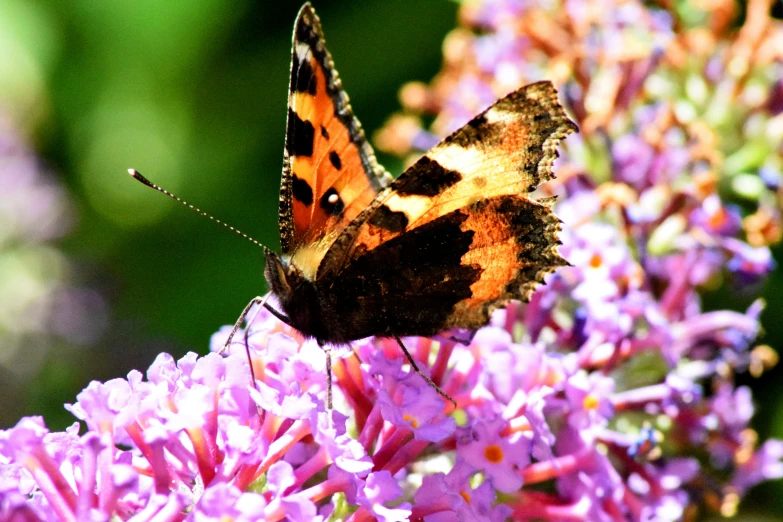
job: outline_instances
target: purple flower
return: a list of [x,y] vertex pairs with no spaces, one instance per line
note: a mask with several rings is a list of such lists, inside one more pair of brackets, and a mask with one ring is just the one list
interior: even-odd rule
[[436,442],[442,440],[454,432],[455,426],[454,419],[444,415],[444,407],[443,400],[438,393],[418,376],[413,372],[402,379],[397,381],[389,391],[385,380],[383,388],[379,392],[378,398],[383,418],[397,427],[412,430],[415,439]]
[[263,519],[265,508],[267,504],[263,496],[252,492],[243,493],[238,488],[226,483],[219,483],[214,486],[207,488],[188,516],[188,520],[192,522],[220,522],[229,518],[236,522],[250,522],[256,520]]
[[77,403],[65,407],[78,418],[86,422],[89,428],[99,433],[112,432],[115,426],[115,422],[119,419],[121,423],[133,422],[128,408],[133,392],[127,380],[115,379],[104,383],[94,381],[77,396]]
[[783,478],[783,443],[779,440],[768,440],[756,451],[752,453],[746,452],[742,455],[742,458],[738,464],[732,484],[740,492],[746,492],[752,487],[763,481]]
[[775,263],[768,247],[752,247],[745,243],[732,238],[726,238],[723,242],[723,246],[731,256],[726,264],[726,268],[737,278],[737,282],[740,287],[752,285],[768,275],[775,268]]
[[496,504],[496,494],[489,482],[484,482],[477,487],[472,487],[470,478],[475,474],[475,469],[464,461],[458,459],[453,468],[448,474],[438,473],[425,476],[421,485],[414,497],[415,506],[412,512],[414,516],[422,516],[429,522],[446,522],[455,518],[471,522],[500,522],[507,519],[511,512],[510,508],[501,504]]
[[613,467],[609,465],[604,465],[599,468],[599,472],[589,474],[585,473],[579,474],[574,482],[567,485],[559,484],[560,489],[564,494],[573,498],[577,513],[581,515],[584,520],[610,522],[617,519],[618,514],[627,519],[635,519],[631,506],[624,504],[623,499],[625,487]]
[[546,419],[545,408],[549,407],[554,391],[550,388],[545,386],[525,397],[526,406],[524,415],[532,430],[531,451],[533,457],[539,460],[546,460],[552,457],[552,448],[555,444],[556,438]]
[[568,404],[568,422],[572,427],[585,433],[589,433],[592,429],[605,427],[608,422],[614,415],[614,409],[610,397],[615,385],[613,380],[595,373],[588,375],[582,372],[578,372],[569,378],[565,387],[565,393]]
[[384,522],[408,521],[411,512],[411,504],[407,502],[400,503],[394,508],[386,507],[387,502],[398,500],[402,495],[402,489],[387,470],[369,474],[366,480],[365,486],[357,497],[358,503],[375,516],[377,520]]
[[271,466],[266,474],[267,488],[271,494],[272,499],[272,503],[279,503],[283,511],[289,519],[295,522],[304,522],[315,520],[317,511],[315,504],[304,496],[287,494],[291,487],[295,485],[297,481],[293,468],[289,463],[282,461],[278,461]]
[[649,173],[655,159],[655,152],[651,146],[638,136],[625,134],[612,144],[613,171],[616,179],[635,187],[644,187],[648,179]]
[[505,493],[510,493],[520,488],[524,484],[519,471],[530,462],[530,441],[520,433],[516,433],[503,437],[501,429],[505,423],[502,419],[496,418],[488,421],[474,423],[471,428],[461,429],[457,436],[458,446],[457,454],[468,463],[478,469],[483,471],[496,489]]

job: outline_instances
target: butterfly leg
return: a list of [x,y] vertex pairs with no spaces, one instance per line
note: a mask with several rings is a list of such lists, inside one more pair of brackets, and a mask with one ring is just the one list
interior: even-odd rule
[[444,398],[451,402],[456,408],[457,404],[455,400],[447,394],[435,383],[426,375],[422,372],[421,372],[416,363],[398,336],[394,335],[395,338],[415,372],[418,374]]
[[[263,297],[257,296],[251,300],[241,313],[234,325],[224,345],[218,352],[220,354],[227,350],[235,334],[244,321],[252,307],[256,305],[266,306],[266,301],[270,294]],[[256,381],[248,343],[246,338],[245,348],[251,375],[254,388],[256,385]],[[250,322],[252,323],[252,318]]]
[[[266,302],[271,294],[269,293],[263,297],[257,296],[251,300],[241,313],[234,325],[224,345],[218,352],[220,354],[227,350],[231,343],[235,334],[245,320],[249,312],[254,305],[258,305],[262,306],[268,310],[280,320],[288,324],[288,318],[273,308]],[[255,377],[251,358],[247,341],[247,333],[246,331],[245,347],[253,384],[255,385]],[[252,323],[255,316],[248,322]]]
[[241,326],[250,310],[254,305],[259,304],[263,306],[269,294],[263,297],[257,296],[251,300],[241,313],[234,325],[223,347],[217,353],[221,354],[228,349],[236,332]]
[[319,347],[324,351],[326,358],[327,387],[327,407],[330,411],[332,408],[332,384],[331,351],[331,347],[325,344],[318,340]]

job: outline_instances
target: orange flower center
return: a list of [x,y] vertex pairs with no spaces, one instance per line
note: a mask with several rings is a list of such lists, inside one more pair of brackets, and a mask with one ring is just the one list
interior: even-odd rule
[[470,504],[471,498],[470,494],[467,492],[463,490],[462,489],[459,493],[462,498],[469,504]]
[[598,408],[599,402],[598,397],[593,394],[589,394],[584,397],[583,402],[583,407],[588,410],[594,410]]
[[496,464],[502,461],[504,457],[503,450],[497,445],[492,444],[486,447],[484,454],[487,461]]
[[594,253],[590,259],[589,263],[590,267],[594,268],[598,268],[601,266],[602,262],[602,258],[600,254],[598,253]]
[[404,420],[409,423],[412,428],[418,428],[419,424],[418,420],[413,416],[409,414],[405,414],[403,417]]

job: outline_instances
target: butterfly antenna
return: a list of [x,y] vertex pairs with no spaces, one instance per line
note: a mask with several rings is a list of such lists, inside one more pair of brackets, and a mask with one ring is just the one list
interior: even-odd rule
[[180,203],[204,217],[208,218],[214,222],[232,231],[258,246],[263,248],[262,244],[250,236],[205,212],[150,181],[134,169],[128,169],[129,174],[144,185],[164,194]]

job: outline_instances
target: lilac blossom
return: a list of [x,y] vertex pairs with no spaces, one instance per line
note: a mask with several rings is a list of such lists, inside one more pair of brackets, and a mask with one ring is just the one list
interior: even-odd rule
[[[406,85],[401,96],[409,114],[392,118],[377,138],[381,148],[412,156],[510,90],[533,80],[552,79],[581,133],[568,139],[554,170],[559,178],[538,189],[541,195],[559,195],[556,211],[564,222],[561,253],[572,264],[555,272],[527,303],[512,303],[463,344],[446,336],[404,339],[419,368],[458,403],[455,409],[413,372],[394,339],[369,338],[338,354],[333,361],[335,410],[325,408],[326,377],[320,349],[262,309],[254,310],[225,352],[226,327],[213,336],[207,357],[160,355],[144,375],[134,369],[123,379],[91,383],[68,408],[81,423],[62,433],[49,433],[41,418],[26,418],[0,434],[0,510],[18,520],[350,520],[498,521],[511,520],[675,521],[701,508],[734,515],[744,494],[757,483],[783,477],[783,441],[761,441],[751,426],[755,405],[749,388],[734,384],[737,373],[763,374],[776,360],[770,347],[759,344],[761,300],[744,310],[704,310],[700,292],[724,284],[738,284],[752,294],[775,266],[769,247],[781,239],[780,156],[780,53],[783,25],[769,18],[766,2],[750,0],[740,29],[691,3],[671,12],[634,2],[483,0],[461,4],[460,26],[446,38],[444,70],[430,85]],[[727,0],[716,13],[739,15]],[[416,116],[434,117],[432,126],[422,129]]]

